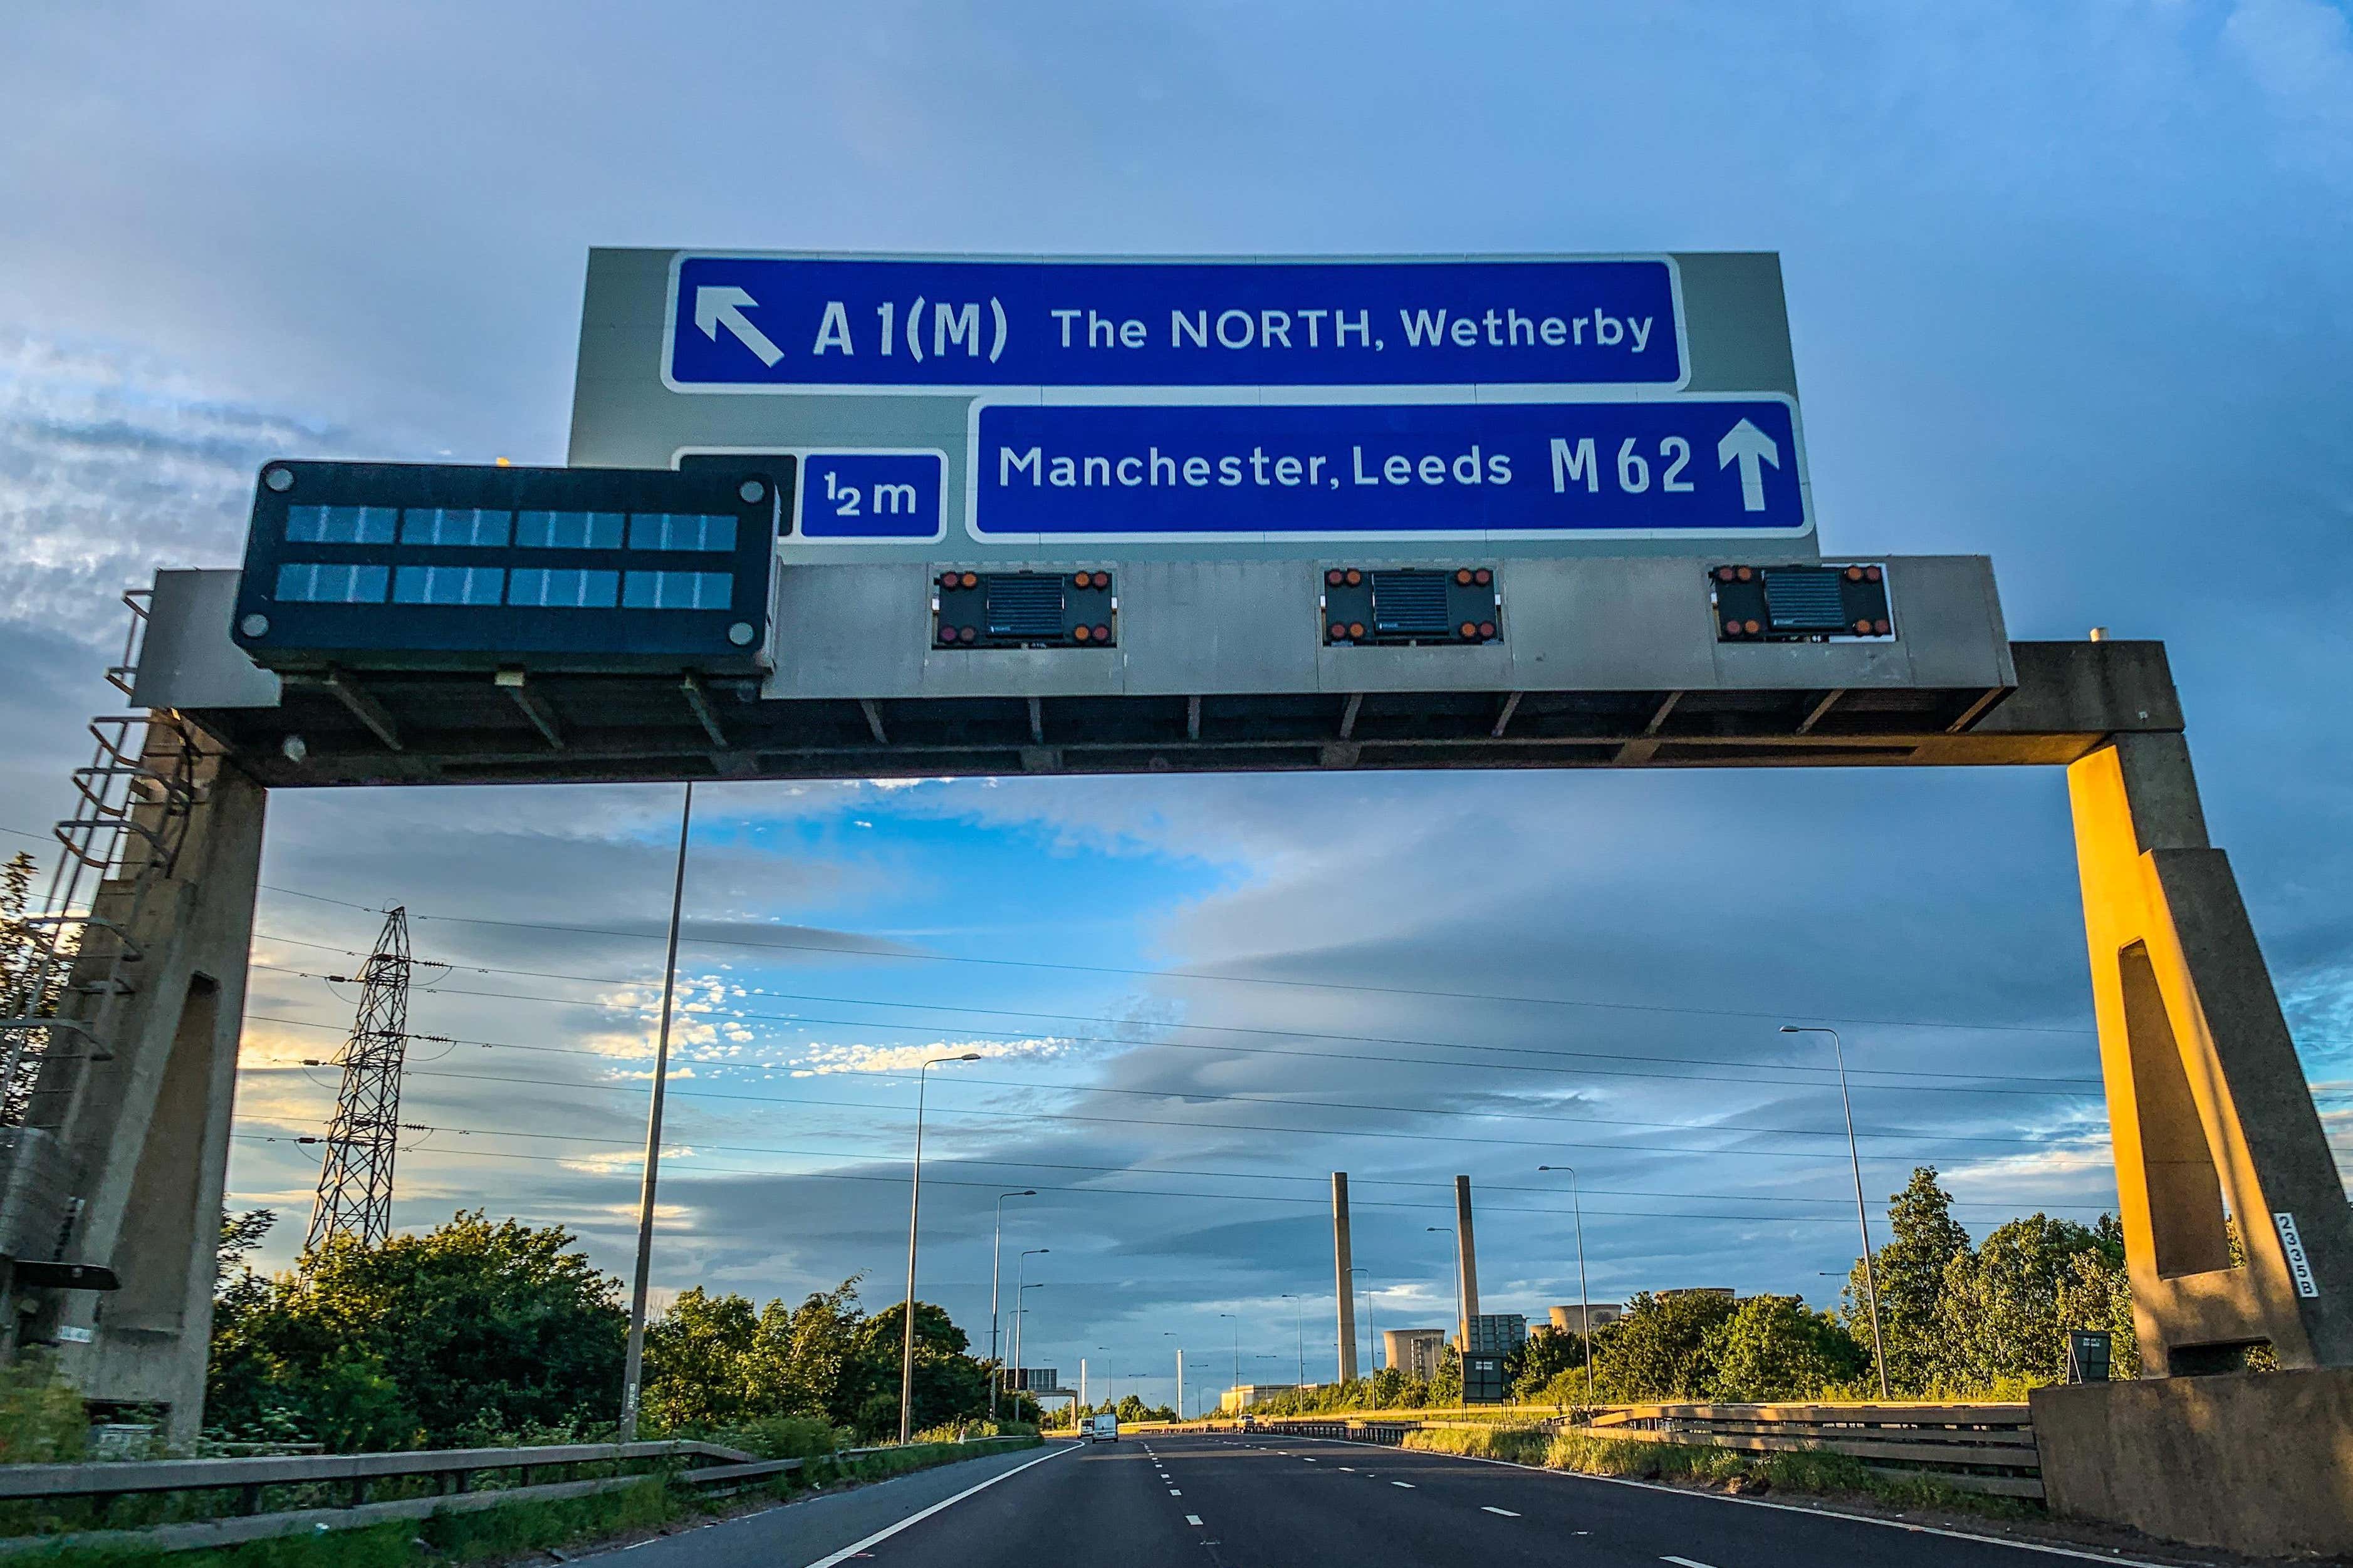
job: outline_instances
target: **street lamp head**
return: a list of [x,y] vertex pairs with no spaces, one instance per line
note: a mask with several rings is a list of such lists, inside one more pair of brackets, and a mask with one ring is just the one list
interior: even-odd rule
[[961,1055],[953,1059],[958,1061],[966,1062],[982,1060],[981,1053],[973,1052]]

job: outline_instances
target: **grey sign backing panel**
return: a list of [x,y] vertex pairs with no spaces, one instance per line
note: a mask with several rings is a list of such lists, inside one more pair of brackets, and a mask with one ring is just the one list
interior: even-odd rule
[[[1995,688],[2016,681],[1987,559],[1962,556],[1900,558],[1887,563],[1900,635],[1890,638],[1830,642],[1724,643],[1716,639],[1703,563],[1670,557],[1507,560],[1497,568],[1504,637],[1481,647],[1326,647],[1317,602],[1324,563],[1253,560],[1128,562],[1118,566],[1119,641],[1113,648],[941,649],[931,645],[931,563],[785,565],[778,574],[779,657],[764,697],[857,699],[1390,692],[1898,689],[1919,687]],[[1387,558],[1351,556],[1344,563],[1372,568],[1394,563]]]
[[[1303,559],[1379,542],[1239,530],[1221,537],[972,535],[968,505],[978,478],[969,470],[979,406],[1025,400],[1021,388],[874,392],[674,390],[665,377],[675,269],[689,251],[598,248],[589,255],[569,458],[575,467],[671,467],[686,454],[833,450],[934,450],[944,453],[945,537],[962,563],[981,566],[1041,556],[1058,565],[1082,556],[1103,561]],[[1685,377],[1677,388],[1459,387],[1163,387],[1136,402],[1357,405],[1379,402],[1664,402],[1698,397],[1778,397],[1794,405],[1797,389],[1778,256],[1768,253],[1674,253],[1668,257],[1678,279]],[[1625,531],[1580,535],[1463,530],[1442,538],[1391,533],[1386,542],[1431,562],[1470,554],[1517,558],[1702,554],[1732,548],[1720,536],[1689,531],[1653,538]],[[907,561],[936,552],[929,542],[818,540],[796,532],[779,542],[780,559],[847,563]],[[1807,561],[1819,557],[1810,485],[1804,485],[1802,429],[1788,459],[1808,499],[1800,530],[1747,536],[1736,549],[1745,558]],[[1503,257],[1474,259],[1508,262],[1587,259]],[[1366,264],[1455,258],[1370,258]],[[1247,258],[1281,263],[1320,258]]]

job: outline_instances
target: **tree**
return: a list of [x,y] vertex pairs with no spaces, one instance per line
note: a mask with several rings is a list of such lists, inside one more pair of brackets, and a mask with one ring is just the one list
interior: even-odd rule
[[1584,1367],[1586,1357],[1583,1339],[1563,1329],[1532,1335],[1506,1364],[1513,1397],[1523,1402],[1537,1399],[1563,1373]]
[[2138,1378],[2140,1368],[2132,1291],[2126,1271],[2121,1227],[2115,1215],[2103,1214],[2093,1228],[2095,1246],[2071,1258],[2068,1276],[2060,1282],[2057,1312],[2061,1330],[2107,1331],[2111,1335],[2110,1376],[2119,1380]]
[[1432,1406],[1449,1406],[1461,1403],[1463,1388],[1460,1351],[1449,1343],[1442,1349],[1438,1367],[1427,1386],[1426,1403]]
[[[941,1307],[919,1300],[915,1305],[911,1429],[926,1429],[987,1411],[987,1373],[980,1363],[965,1354],[969,1339]],[[863,1440],[881,1441],[896,1436],[899,1421],[905,1311],[903,1301],[865,1320],[859,1331],[856,1349],[844,1368],[832,1414],[836,1423],[851,1426]]]
[[616,1280],[595,1270],[565,1229],[491,1222],[473,1210],[422,1236],[396,1237],[375,1247],[339,1237],[303,1258],[296,1270],[267,1280],[245,1268],[223,1286],[216,1308],[208,1400],[215,1423],[230,1431],[283,1432],[290,1426],[340,1448],[443,1445],[529,1430],[604,1425],[617,1405],[626,1324]]
[[2076,1266],[2083,1259],[2102,1295],[2110,1294],[2109,1274],[2121,1275],[2120,1255],[2113,1269],[2107,1263],[2100,1236],[2078,1224],[2038,1214],[2004,1224],[1991,1232],[1975,1251],[1958,1254],[1947,1264],[1942,1318],[1944,1349],[1936,1383],[1944,1388],[1973,1392],[2000,1390],[2062,1381],[2065,1371],[2065,1333],[2069,1328],[2094,1326],[2068,1321],[2062,1307],[2072,1290],[2084,1300],[2087,1275]]
[[1596,1331],[1594,1352],[1597,1392],[1602,1399],[1623,1404],[1705,1397],[1715,1383],[1715,1366],[1708,1333],[1735,1314],[1737,1306],[1731,1297],[1702,1292],[1677,1292],[1662,1295],[1643,1292],[1634,1297],[1623,1317]]
[[1829,1385],[1858,1377],[1870,1363],[1867,1350],[1830,1314],[1812,1311],[1796,1296],[1759,1295],[1739,1301],[1736,1311],[1708,1331],[1704,1344],[1705,1358],[1714,1363],[1712,1397],[1733,1401],[1809,1400],[1820,1398]]
[[[1896,1394],[1922,1393],[1938,1382],[1943,1370],[1944,1299],[1947,1264],[1970,1249],[1968,1232],[1951,1217],[1952,1196],[1937,1184],[1935,1166],[1917,1167],[1905,1190],[1892,1196],[1888,1220],[1894,1238],[1873,1254],[1881,1330],[1890,1384]],[[1872,1341],[1870,1301],[1862,1263],[1859,1258],[1851,1271],[1843,1311],[1851,1332],[1867,1346]]]
[[713,1298],[698,1286],[684,1292],[647,1329],[641,1410],[658,1429],[711,1428],[768,1415],[792,1413],[778,1408],[777,1390],[761,1375],[763,1321],[749,1300],[735,1292]]
[[[27,1017],[53,1016],[59,995],[59,975],[45,964],[49,942],[42,930],[29,922],[37,865],[30,853],[19,851],[0,865],[0,1006]],[[44,1047],[27,1046],[0,1091],[0,1127],[22,1123]]]

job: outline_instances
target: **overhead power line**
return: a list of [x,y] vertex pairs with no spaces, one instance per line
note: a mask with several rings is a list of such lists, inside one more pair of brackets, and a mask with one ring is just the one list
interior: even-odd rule
[[[1071,1094],[1112,1095],[1194,1101],[1228,1102],[1460,1119],[1501,1119],[1574,1124],[1827,1138],[1843,1137],[1842,1129],[1801,1129],[1691,1121],[1672,1121],[1447,1107],[1407,1106],[1175,1089],[1149,1089],[993,1079],[963,1072],[955,1079],[958,1084],[1011,1088]],[[907,1075],[884,1071],[816,1072],[807,1064],[695,1058],[682,1064],[700,1068],[802,1073],[860,1081],[913,1082]],[[2030,1147],[2046,1147],[2050,1140],[1940,1132],[1921,1129],[1866,1130],[1857,1130],[1856,1137],[1894,1140],[1999,1143]],[[582,1047],[508,1047],[547,1054],[593,1057],[609,1062],[616,1058]]]
[[[1324,1206],[1324,1200],[1262,1194],[1229,1194],[1180,1192],[1159,1189],[1130,1189],[1040,1184],[1038,1189],[1071,1195],[1155,1199],[1188,1199],[1277,1204],[1315,1209]],[[1838,1216],[1687,1214],[1655,1211],[1618,1211],[1588,1207],[1586,1215],[1613,1217],[1714,1221],[1755,1225],[1845,1224]],[[798,1179],[875,1183],[903,1187],[902,1176],[830,1172],[759,1170],[733,1171],[726,1173]],[[463,1151],[470,1157],[564,1163],[577,1163],[568,1157],[496,1152]],[[1366,1199],[1357,1206],[1452,1212],[1451,1204],[1414,1204]],[[1569,1211],[1482,1205],[1482,1212],[1566,1216]],[[281,1135],[238,1134],[239,1139],[269,1142],[294,1142],[300,1140]],[[938,1179],[941,1186],[990,1188],[999,1184]],[[597,1173],[610,1179],[637,1179],[629,1171]]]
[[[1108,1037],[1057,1034],[1049,1037],[1078,1043],[1094,1042],[1122,1044],[1139,1049],[1175,1049],[1308,1058],[1415,1063],[1416,1059],[1348,1053],[1279,1051],[1269,1048],[1209,1046],[1185,1042],[1125,1041]],[[682,1016],[696,1019],[718,1019],[803,1025],[817,1023],[849,1027],[910,1029],[913,1026],[776,1015],[707,1006],[691,1009]],[[634,1009],[636,1005],[617,1005],[591,998],[570,998],[446,987],[438,994],[547,1005],[594,1008],[606,1011]],[[1726,1081],[1757,1083],[1769,1088],[1827,1087],[1819,1085],[1778,1085],[1757,1079],[1721,1079],[1706,1075],[1632,1075],[1622,1076],[1653,1077],[1678,1081]],[[995,1032],[965,1028],[937,1027],[920,1030],[924,1034],[987,1039],[997,1037]],[[308,979],[332,980],[340,977],[256,962],[254,967]],[[1443,1066],[1458,1071],[1466,1067],[1520,1071],[1509,1064],[1466,1064],[1421,1061],[1418,1065]],[[1072,1092],[1112,1092],[1076,1086],[1023,1084],[1017,1087],[1068,1089]],[[771,1070],[809,1070],[812,1063],[765,1064]],[[1949,1136],[1942,1134],[1900,1131],[1870,1136]],[[1681,1123],[1627,1123],[1673,1127]],[[871,1073],[858,1076],[885,1078],[896,1075]],[[1965,1139],[1968,1141],[2031,1142],[2034,1141]],[[1551,1118],[1555,1120],[1594,1121],[1590,1118]],[[1862,1086],[1885,1090],[1898,1086]],[[1224,1098],[1202,1093],[1188,1098]],[[962,1081],[981,1081],[965,1075]],[[720,1060],[706,1065],[731,1065]]]
[[[1393,986],[1188,971],[1079,964],[1039,960],[996,958],[731,938],[681,936],[682,945],[817,952],[839,959],[937,963],[1214,984],[1268,986],[1363,994],[1771,1021],[1804,1020],[1898,1028],[2042,1034],[2094,1038],[2095,1031],[2083,1027],[1835,1016],[1804,1009],[1758,1010],[1695,1007],[1582,998]],[[413,919],[633,941],[660,941],[660,934],[584,926],[419,913]],[[378,912],[368,906],[266,884],[267,889],[370,913]]]
[[[1471,1052],[1601,1060],[1645,1060],[1663,1064],[1732,1067],[1764,1072],[1829,1074],[1835,1070],[1828,1066],[1695,1058],[1632,1051],[1610,1052],[1454,1042],[1293,1028],[1157,1020],[1136,1022],[1135,1028],[1175,1029]],[[2104,1087],[2101,1079],[1855,1067],[1849,1073],[1938,1081],[1929,1087],[1964,1092],[2039,1095],[2084,1093]],[[790,1001],[1018,1018],[1047,1018],[1097,1023],[1095,1015],[808,994],[744,985],[731,979],[728,987],[742,994]],[[650,977],[632,980],[512,968],[444,963],[440,967],[483,974],[540,978],[589,984],[631,987],[652,984]],[[1498,1069],[1601,1073],[1627,1077],[1767,1083],[1765,1079],[1713,1079],[1709,1075],[1642,1073],[1604,1068],[1531,1068],[1480,1063]],[[264,932],[264,940],[356,956],[353,950]],[[805,1019],[794,1015],[791,1021],[913,1029],[918,1026],[858,1020]],[[1132,1039],[1126,1037],[1070,1036],[1073,1038],[1143,1047],[1166,1046],[1173,1042]],[[1960,1089],[1944,1079],[2002,1084],[2048,1084],[2049,1088]],[[1459,1064],[1416,1058],[1365,1057],[1349,1059],[1419,1062],[1451,1067]],[[504,994],[441,989],[446,994]],[[1229,1045],[1215,1048],[1238,1051],[1250,1048]]]
[[[1182,1176],[1239,1181],[1308,1183],[1323,1189],[1329,1180],[1325,1175],[1178,1167],[1110,1165],[1032,1159],[1001,1160],[934,1154],[925,1163],[1000,1169],[1065,1171],[1110,1175]],[[622,1149],[641,1148],[642,1139],[421,1123],[402,1123],[406,1131],[509,1140],[592,1143]],[[1695,1199],[1751,1204],[1799,1204],[1846,1206],[1851,1198],[1669,1191],[1587,1186],[1587,1194],[1662,1199]],[[681,1138],[697,1152],[709,1151],[837,1160],[846,1157],[895,1163],[896,1156],[864,1152],[846,1156],[844,1151],[713,1142],[701,1138]],[[1384,1186],[1452,1192],[1452,1183],[1357,1175],[1351,1178],[1357,1187]],[[1556,1196],[1558,1188],[1488,1182],[1480,1184],[1481,1192]],[[1955,1198],[1956,1206],[2015,1210],[2019,1203]],[[2101,1211],[2104,1205],[2047,1203],[2037,1206]],[[431,1152],[463,1154],[468,1150],[441,1147]],[[1328,1200],[1321,1191],[1309,1201],[1320,1205]],[[1002,1184],[971,1184],[979,1187]]]
[[[1582,1148],[1618,1152],[1653,1152],[1686,1156],[1837,1160],[1844,1157],[1841,1152],[1743,1149],[1697,1149],[1674,1145],[1581,1142],[1567,1139],[1513,1139],[1359,1129],[1335,1129],[1156,1118],[1097,1116],[1066,1112],[1002,1110],[966,1107],[934,1107],[928,1114],[1032,1121],[1056,1121],[1263,1132],[1294,1137],[1324,1136],[1547,1149]],[[413,1068],[409,1076],[478,1082],[524,1084],[577,1092],[637,1092],[635,1084],[587,1083],[517,1075],[486,1075]],[[898,1112],[896,1108],[810,1097],[747,1095],[672,1086],[668,1093],[681,1098]],[[1874,1157],[1875,1164],[1902,1164],[1909,1162],[1894,1157]],[[2040,1146],[2056,1150],[2067,1145],[2052,1142]]]

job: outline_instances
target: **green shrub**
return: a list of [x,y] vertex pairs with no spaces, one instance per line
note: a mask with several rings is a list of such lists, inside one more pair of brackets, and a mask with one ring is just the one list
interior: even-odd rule
[[13,1464],[74,1461],[85,1456],[90,1423],[79,1394],[57,1373],[53,1361],[46,1352],[28,1351],[12,1364],[0,1365],[0,1463]]
[[1549,1434],[1538,1427],[1491,1426],[1476,1428],[1441,1427],[1422,1429],[1404,1434],[1401,1446],[1410,1448],[1533,1465],[1545,1463]]
[[851,1435],[818,1416],[775,1415],[702,1432],[679,1433],[674,1435],[698,1436],[713,1443],[746,1451],[764,1458],[808,1458],[830,1454],[849,1444]]

